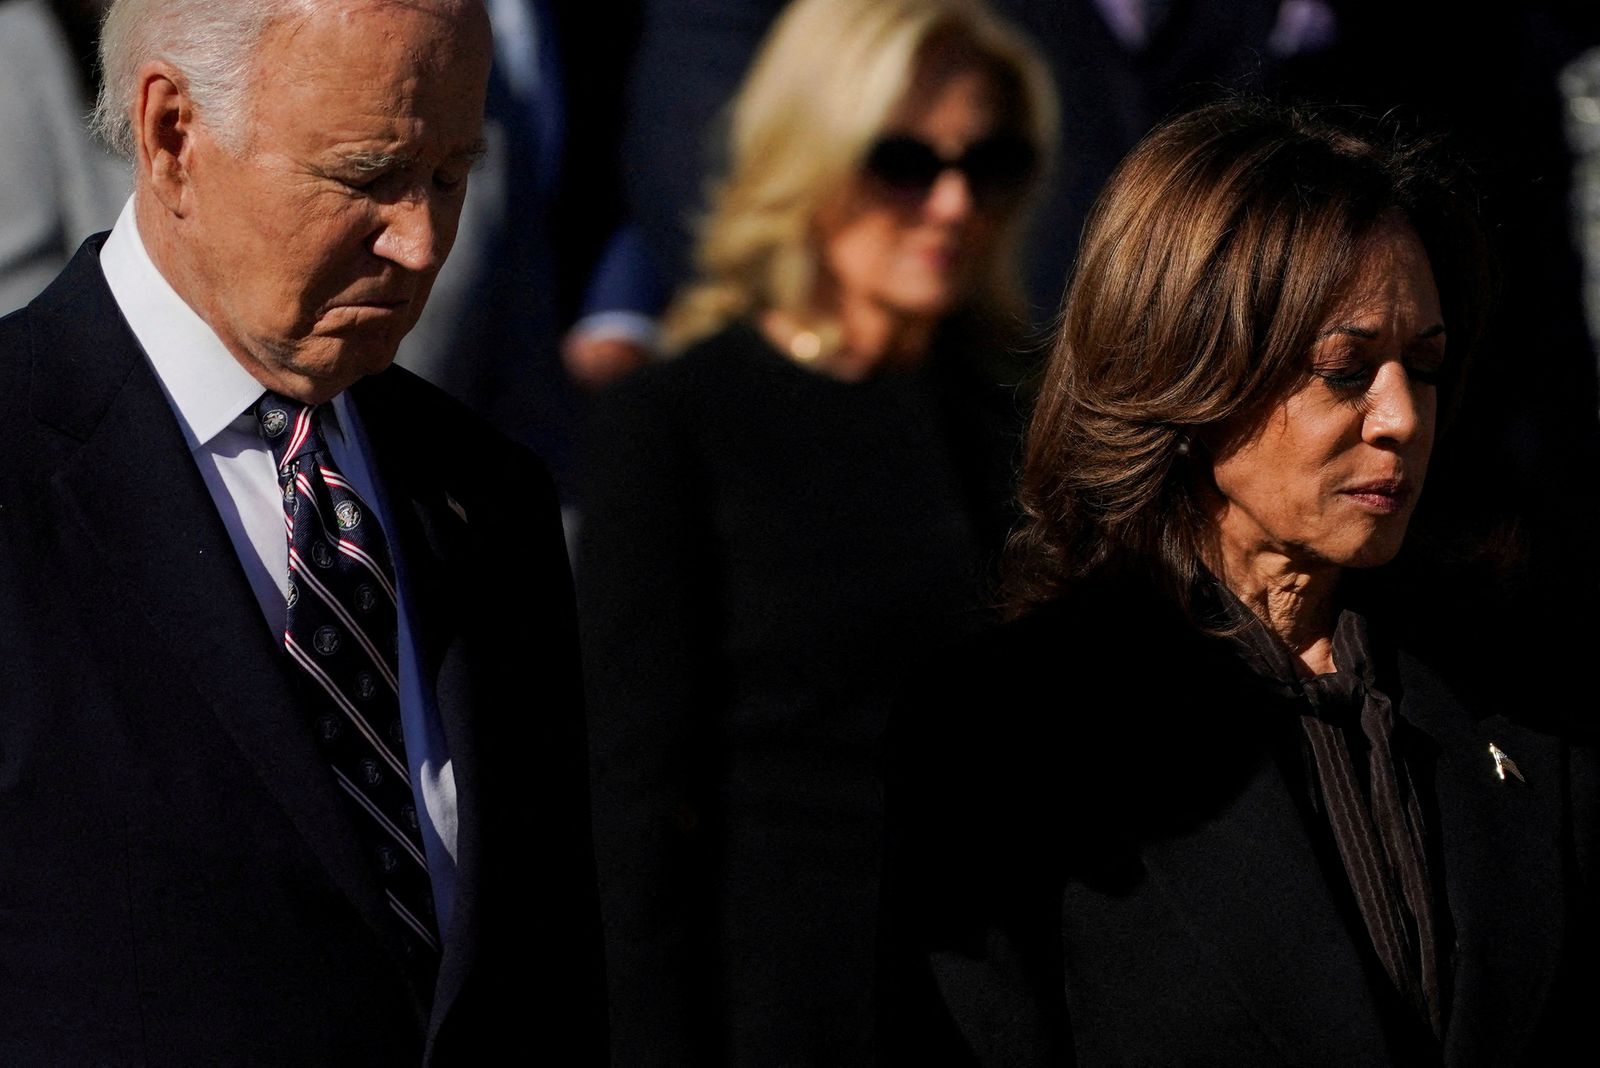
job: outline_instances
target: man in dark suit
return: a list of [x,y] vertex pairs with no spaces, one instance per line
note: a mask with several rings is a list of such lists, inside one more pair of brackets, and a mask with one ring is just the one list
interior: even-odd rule
[[0,390],[13,404],[0,496],[0,1055],[3,1063],[464,1063],[480,1048],[515,1051],[557,1026],[575,1062],[604,1060],[604,1013],[571,593],[552,487],[539,464],[436,390],[390,364],[452,242],[467,172],[478,148],[491,38],[478,0],[247,3],[242,0],[118,0],[105,29],[101,125],[135,160],[135,195],[111,234],[91,239],[47,292],[0,324]]

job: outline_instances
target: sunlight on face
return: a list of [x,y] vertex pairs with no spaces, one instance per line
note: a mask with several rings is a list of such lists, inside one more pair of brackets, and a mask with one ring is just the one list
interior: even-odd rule
[[204,316],[236,357],[265,382],[285,381],[294,393],[332,394],[389,364],[402,338],[417,320],[455,235],[469,169],[479,150],[484,95],[491,52],[489,35],[480,18],[370,0],[352,5],[327,5],[270,27],[262,41],[246,146],[238,153],[228,151],[202,125],[191,148],[189,242],[196,252]]
[[[1000,217],[977,202],[963,173],[946,168],[923,197],[885,196],[861,178],[843,206],[823,221],[823,260],[841,307],[859,303],[911,319],[937,321],[966,299],[991,255]],[[990,74],[968,65],[929,86],[917,87],[889,126],[889,132],[910,135],[932,146],[943,158],[954,159],[996,130],[998,91]]]
[[1437,379],[1446,359],[1443,316],[1428,256],[1410,225],[1393,220],[1381,223],[1361,244],[1351,277],[1308,354],[1310,375],[1306,382],[1276,404],[1252,431],[1220,453],[1213,467],[1219,547],[1225,571],[1244,574],[1265,553],[1284,559],[1298,571],[1382,565],[1398,552],[1425,476],[1435,431]]

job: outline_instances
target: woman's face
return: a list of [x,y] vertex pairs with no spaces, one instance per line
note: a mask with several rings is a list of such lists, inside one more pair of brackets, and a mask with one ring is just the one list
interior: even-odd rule
[[1425,475],[1434,435],[1437,401],[1435,384],[1445,361],[1445,337],[1439,298],[1426,252],[1408,223],[1385,221],[1361,244],[1351,277],[1309,351],[1310,378],[1273,407],[1259,425],[1219,451],[1213,467],[1219,547],[1225,575],[1241,575],[1267,567],[1303,571],[1373,566],[1390,561],[1399,549]]
[[[992,254],[996,232],[1007,208],[999,199],[977,197],[966,171],[946,165],[924,191],[894,186],[874,177],[870,168],[854,181],[842,201],[824,212],[819,222],[823,261],[839,312],[869,310],[902,319],[935,322],[969,297]],[[908,137],[923,142],[945,162],[960,160],[972,145],[988,144],[997,131],[998,94],[991,75],[968,65],[913,89],[884,132],[884,138]]]

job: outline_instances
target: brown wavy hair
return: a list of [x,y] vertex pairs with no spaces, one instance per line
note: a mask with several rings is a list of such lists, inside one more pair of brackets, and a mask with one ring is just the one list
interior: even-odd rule
[[1118,167],[1091,212],[1027,437],[1019,493],[1022,520],[1006,548],[1005,595],[1012,616],[1062,596],[1076,583],[1095,577],[1136,573],[1152,580],[1193,618],[1193,594],[1205,573],[1201,554],[1212,524],[1198,494],[1209,474],[1202,443],[1232,421],[1245,425],[1305,379],[1314,337],[1351,273],[1356,249],[1375,226],[1398,215],[1414,228],[1429,256],[1449,332],[1449,376],[1441,387],[1440,412],[1448,417],[1470,351],[1481,331],[1487,288],[1486,252],[1473,201],[1433,143],[1407,138],[1394,124],[1347,113],[1284,107],[1258,101],[1228,100],[1171,119],[1150,133]]

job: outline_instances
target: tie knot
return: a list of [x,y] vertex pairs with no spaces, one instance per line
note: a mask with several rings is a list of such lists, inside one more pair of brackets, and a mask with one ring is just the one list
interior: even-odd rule
[[260,431],[272,450],[280,476],[292,470],[297,460],[327,450],[316,419],[317,409],[267,390],[257,402],[254,409]]

